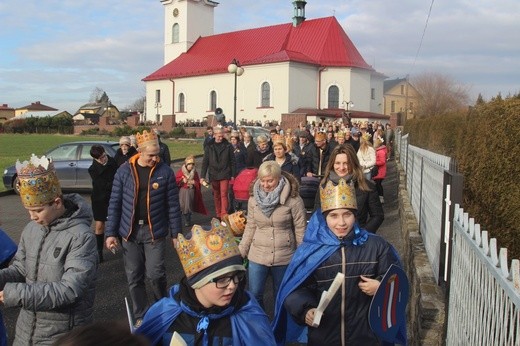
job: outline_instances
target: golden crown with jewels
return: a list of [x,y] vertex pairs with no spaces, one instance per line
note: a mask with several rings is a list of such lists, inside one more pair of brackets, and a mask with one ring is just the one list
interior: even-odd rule
[[355,189],[352,183],[347,182],[345,179],[339,179],[338,183],[336,184],[329,179],[325,185],[320,185],[320,194],[321,208],[322,212],[328,211],[328,210],[344,208],[351,209],[357,209],[357,205]]
[[238,211],[228,215],[227,214],[222,217],[222,221],[226,224],[231,231],[235,237],[240,237],[243,235],[247,221],[243,211],[240,210]]
[[16,165],[16,169],[19,181],[18,186],[23,205],[26,207],[35,207],[42,206],[53,201],[57,197],[62,195],[60,184],[51,159],[43,155],[40,159],[32,153],[30,160],[21,162],[17,160]]
[[193,225],[191,232],[191,238],[187,239],[181,234],[178,235],[178,244],[176,249],[185,273],[188,278],[217,263],[234,256],[240,256],[240,252],[234,236],[228,227],[220,222],[219,220],[215,218],[211,220],[211,229],[205,229],[199,225]]
[[140,147],[144,147],[148,145],[158,145],[158,138],[157,134],[153,131],[149,132],[145,130],[141,133],[136,133],[136,138],[137,146]]

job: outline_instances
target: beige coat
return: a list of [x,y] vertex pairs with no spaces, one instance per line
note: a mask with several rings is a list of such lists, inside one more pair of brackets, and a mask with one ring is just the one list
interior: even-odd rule
[[[258,205],[253,195],[253,189],[251,189],[248,204],[247,224],[241,241],[239,247],[242,256],[256,263],[267,266],[288,265],[296,248],[302,242],[306,226],[306,212],[302,198],[299,195],[299,185],[296,179],[291,175],[282,171],[282,179],[286,179],[289,183],[283,187],[280,197],[280,202],[269,218],[264,215]],[[251,186],[258,184],[258,179]]]

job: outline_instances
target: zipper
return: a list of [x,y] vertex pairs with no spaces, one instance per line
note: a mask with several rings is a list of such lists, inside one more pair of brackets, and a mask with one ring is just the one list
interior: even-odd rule
[[[344,346],[346,345],[346,339],[345,341],[346,335],[345,316],[346,294],[346,278],[342,286],[341,312],[341,345]],[[347,277],[346,272],[346,260],[345,247],[343,246],[341,247],[342,259],[342,272],[345,276],[345,278]]]

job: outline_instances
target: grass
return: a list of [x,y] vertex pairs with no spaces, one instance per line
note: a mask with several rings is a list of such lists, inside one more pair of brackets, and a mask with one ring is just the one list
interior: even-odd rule
[[[39,156],[44,154],[49,150],[62,143],[68,142],[89,140],[118,141],[119,138],[114,137],[98,136],[59,135],[24,134],[0,134],[0,168],[2,173],[8,167],[15,164],[17,159],[23,160],[27,160],[32,153]],[[193,140],[173,140],[167,139],[163,141],[169,146],[172,159],[177,159],[184,158],[189,155],[198,155],[203,153],[202,142]],[[0,191],[4,191],[5,187],[0,183]]]

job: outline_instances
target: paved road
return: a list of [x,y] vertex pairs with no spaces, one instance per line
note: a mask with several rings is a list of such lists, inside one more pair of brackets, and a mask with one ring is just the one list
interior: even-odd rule
[[[100,265],[94,314],[94,318],[99,321],[114,320],[126,320],[126,313],[123,299],[128,293],[126,279],[123,268],[123,262],[121,252],[115,255],[105,250],[104,256],[105,262]],[[398,182],[395,162],[391,161],[388,165],[388,175],[383,184],[385,191],[385,220],[378,233],[384,237],[396,247],[399,253],[402,253],[402,241],[400,237],[400,223],[398,215],[398,204],[397,200]],[[13,194],[6,196],[0,197],[0,227],[18,242],[23,227],[29,222],[29,217],[22,205],[19,197]],[[170,248],[167,254],[166,262],[168,283],[172,284],[178,282],[184,273],[174,249]],[[11,337],[14,335],[14,328],[18,312],[16,308],[2,308],[7,328]],[[210,214],[215,212],[210,190],[203,188],[203,197],[207,208]],[[201,224],[209,224],[211,217],[195,214],[192,221]],[[274,301],[272,290],[268,289],[265,295],[266,301]],[[173,163],[172,167],[176,172],[180,167],[181,163]],[[197,158],[197,166],[200,171],[201,160]],[[267,308],[268,315],[272,315],[272,308]],[[83,196],[89,200],[88,194]],[[267,287],[271,287],[269,281]]]

